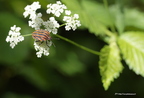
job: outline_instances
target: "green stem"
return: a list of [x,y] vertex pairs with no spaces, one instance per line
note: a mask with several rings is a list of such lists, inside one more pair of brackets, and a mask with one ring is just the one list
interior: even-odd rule
[[65,22],[64,24],[60,25],[61,28],[63,26],[66,25]]
[[112,37],[114,35],[111,31],[107,30],[105,30],[106,35],[109,35],[107,36]]
[[24,36],[29,36],[33,34],[27,34],[25,35],[21,35],[23,36],[26,37]]
[[98,52],[88,48],[76,43],[76,42],[70,40],[57,34],[54,36],[56,36],[62,39],[63,40],[64,40],[82,49],[91,53],[95,54],[96,55],[100,55],[100,52]]

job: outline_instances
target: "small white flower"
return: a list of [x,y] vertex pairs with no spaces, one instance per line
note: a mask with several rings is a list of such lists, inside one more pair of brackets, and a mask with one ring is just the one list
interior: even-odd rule
[[43,23],[43,19],[42,18],[41,19],[42,15],[43,14],[39,13],[35,15],[37,16],[33,19],[29,21],[29,26],[35,29],[36,30],[40,29],[40,27],[41,27]]
[[25,12],[23,14],[25,18],[29,15],[30,15],[30,19],[34,19],[36,16],[36,10],[42,7],[41,6],[39,3],[40,2],[34,2],[30,5],[28,5],[24,8],[25,10]]
[[70,10],[66,10],[65,13],[66,15],[70,15],[71,13],[71,11]]
[[59,1],[57,1],[56,4],[48,4],[47,7],[47,12],[46,10],[47,14],[53,13],[51,14],[53,14],[57,17],[58,17],[62,14],[60,13],[63,13],[64,10],[68,8],[67,7]]
[[43,24],[47,31],[48,31],[54,34],[57,34],[57,30],[60,26],[58,22],[56,21],[54,17],[50,17],[49,20],[48,20],[44,22],[43,23]]
[[80,21],[77,19],[79,18],[78,14],[74,14],[74,16],[64,16],[63,21],[67,22],[66,23],[65,29],[69,31],[69,30],[73,29],[74,31],[77,27],[81,26]]
[[20,32],[18,32],[22,29],[20,27],[16,27],[16,26],[15,24],[12,28],[11,26],[11,30],[10,30],[8,35],[6,39],[6,42],[10,42],[10,47],[12,48],[16,47],[14,46],[17,45],[19,41],[20,42],[24,40],[24,37],[20,35]]
[[52,41],[47,41],[49,40],[42,42],[34,42],[34,47],[36,51],[39,51],[37,52],[36,53],[36,54],[39,59],[42,55],[42,54],[46,56],[50,55],[49,54],[49,48],[52,44]]

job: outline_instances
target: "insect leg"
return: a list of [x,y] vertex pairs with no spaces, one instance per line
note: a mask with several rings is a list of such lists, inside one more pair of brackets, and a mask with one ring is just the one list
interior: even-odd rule
[[46,44],[49,48],[50,47],[48,41],[50,40],[46,40]]
[[38,45],[40,46],[44,41],[35,40],[35,42],[40,42]]

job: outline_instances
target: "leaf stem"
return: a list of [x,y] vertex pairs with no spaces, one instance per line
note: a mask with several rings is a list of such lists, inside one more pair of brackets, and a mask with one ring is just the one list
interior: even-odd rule
[[57,34],[54,36],[56,36],[62,39],[63,40],[64,40],[82,49],[96,55],[100,55],[100,52],[98,52],[83,46],[75,42],[64,37]]

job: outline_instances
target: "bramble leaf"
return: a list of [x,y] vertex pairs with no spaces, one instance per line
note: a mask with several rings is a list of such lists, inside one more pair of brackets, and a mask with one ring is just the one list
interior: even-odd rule
[[111,14],[113,17],[115,24],[115,25],[119,32],[125,30],[123,29],[134,30],[144,30],[143,26],[144,24],[144,13],[140,11],[137,9],[121,8],[123,9],[123,13],[121,12],[119,12],[117,5],[112,5],[111,7],[110,5],[110,10]]
[[119,39],[118,41],[121,51],[123,55],[123,57],[130,69],[132,69],[135,73],[139,75],[139,74],[144,77],[144,32],[129,32],[122,34]]
[[[126,9],[125,12],[125,18],[126,26],[130,26],[129,27],[131,26],[139,29],[144,30],[144,26],[143,28],[144,22],[144,13],[136,9]],[[132,28],[131,27],[131,29],[132,29]]]
[[105,90],[107,90],[110,85],[113,80],[114,82],[114,78],[118,78],[120,73],[121,71],[122,73],[123,67],[120,60],[121,60],[119,50],[115,42],[114,42],[112,43],[108,46],[109,45],[104,46],[101,51],[100,59],[99,63],[100,73],[102,77],[102,82]]
[[124,13],[125,15],[123,7],[121,7],[122,5],[121,6],[121,1],[120,0],[116,2],[118,3],[110,7],[110,11],[113,19],[114,19],[114,23],[116,27],[117,30],[120,34],[123,33],[125,26],[125,20]]

